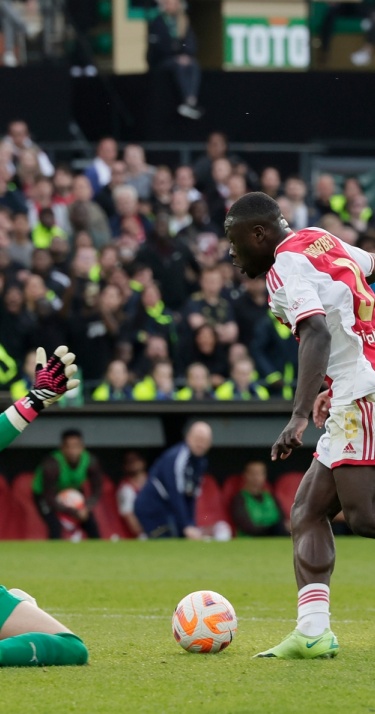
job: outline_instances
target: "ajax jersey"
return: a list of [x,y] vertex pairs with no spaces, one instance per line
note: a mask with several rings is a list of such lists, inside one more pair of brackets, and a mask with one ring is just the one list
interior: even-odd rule
[[369,253],[345,243],[336,237],[318,228],[307,228],[295,233],[291,233],[276,247],[274,264],[267,274],[266,278],[271,310],[280,321],[289,326],[298,335],[298,322],[317,313],[324,315],[331,335],[331,349],[327,372],[327,378],[331,385],[332,396],[331,400],[332,406],[346,405],[359,398],[375,393],[375,295],[367,284],[366,279],[374,270],[374,260]]

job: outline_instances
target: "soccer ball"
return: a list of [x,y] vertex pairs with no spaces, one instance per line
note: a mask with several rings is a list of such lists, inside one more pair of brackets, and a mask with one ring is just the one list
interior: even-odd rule
[[172,631],[175,639],[185,650],[195,653],[216,653],[226,648],[231,642],[237,630],[237,618],[233,607],[225,598],[216,592],[203,590],[191,593],[182,599],[177,606],[172,617]]
[[[82,493],[75,489],[65,489],[57,494],[56,501],[64,506],[72,508],[78,511],[84,508],[85,504],[85,499]],[[62,525],[67,530],[74,531],[81,522],[72,515],[64,513],[58,513],[58,517]]]

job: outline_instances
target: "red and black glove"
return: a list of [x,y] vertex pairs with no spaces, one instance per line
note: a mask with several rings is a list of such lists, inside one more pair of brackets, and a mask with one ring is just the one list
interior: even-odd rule
[[71,379],[78,369],[74,362],[75,358],[74,354],[70,352],[66,346],[59,346],[48,360],[44,348],[38,347],[36,354],[36,362],[35,379],[33,387],[25,397],[17,401],[14,406],[18,412],[26,421],[31,422],[41,410],[49,406],[56,401],[66,392],[78,386],[80,380],[76,379]]

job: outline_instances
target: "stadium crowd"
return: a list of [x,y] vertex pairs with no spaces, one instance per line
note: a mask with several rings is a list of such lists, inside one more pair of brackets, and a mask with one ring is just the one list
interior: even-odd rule
[[141,145],[128,144],[122,153],[114,139],[106,136],[97,144],[96,155],[81,174],[75,174],[69,165],[53,165],[44,151],[33,141],[25,121],[12,121],[0,143],[0,389],[17,399],[27,392],[33,374],[36,347],[42,345],[48,353],[65,342],[76,353],[83,387],[62,403],[79,405],[86,401],[165,400],[265,400],[271,397],[292,399],[296,378],[297,344],[287,328],[279,324],[269,312],[264,278],[250,280],[233,268],[222,228],[226,212],[235,200],[247,192],[259,189],[276,199],[292,230],[318,225],[350,243],[375,251],[375,217],[357,178],[348,178],[339,190],[331,174],[321,175],[311,188],[298,176],[287,176],[283,182],[277,167],[268,165],[257,175],[245,157],[232,155],[225,135],[214,131],[207,139],[206,152],[191,166],[149,165]]

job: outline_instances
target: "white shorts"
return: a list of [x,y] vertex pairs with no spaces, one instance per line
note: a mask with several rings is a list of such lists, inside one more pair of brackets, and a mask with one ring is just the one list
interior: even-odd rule
[[349,406],[334,407],[330,409],[330,415],[325,424],[326,431],[320,438],[316,447],[315,458],[328,468],[333,468],[343,465],[375,465],[375,393],[352,402]]

